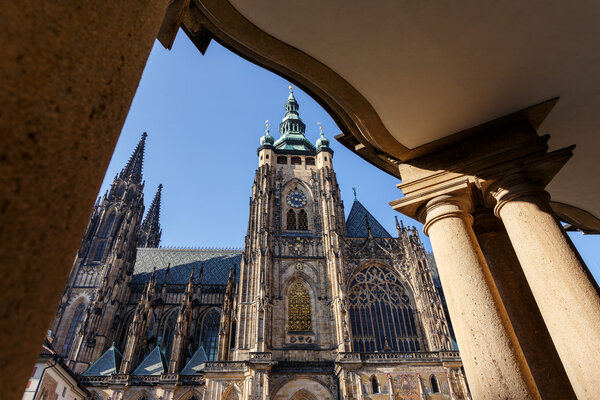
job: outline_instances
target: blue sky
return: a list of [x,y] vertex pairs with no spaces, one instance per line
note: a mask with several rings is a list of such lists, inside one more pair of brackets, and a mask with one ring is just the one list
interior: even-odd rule
[[[247,227],[250,194],[257,162],[256,150],[265,129],[265,121],[269,119],[273,128],[271,133],[278,138],[278,126],[283,116],[289,83],[284,79],[241,58],[213,42],[203,57],[184,34],[180,32],[170,52],[156,42],[147,64],[100,192],[104,193],[109,187],[115,175],[124,166],[144,131],[148,133],[144,165],[145,203],[148,208],[159,183],[164,184],[161,214],[162,247],[225,247],[242,248]],[[313,100],[298,88],[293,91],[300,105],[300,115],[307,127],[307,138],[313,142],[318,138],[318,122],[322,123],[334,153],[334,163],[347,215],[354,199],[352,188],[356,187],[358,198],[391,234],[395,234],[395,214],[407,225],[422,225],[393,211],[387,203],[403,196],[396,186],[398,180],[367,163],[346,149],[332,138],[341,131],[326,112]],[[600,237],[576,233],[570,235],[596,279],[600,281]],[[428,238],[420,234],[427,249],[431,249]]]

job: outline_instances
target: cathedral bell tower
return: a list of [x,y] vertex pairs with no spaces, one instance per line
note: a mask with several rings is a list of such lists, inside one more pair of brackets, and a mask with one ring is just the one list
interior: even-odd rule
[[115,327],[119,322],[124,310],[129,282],[132,274],[138,243],[146,247],[157,247],[160,237],[159,216],[161,185],[144,222],[140,228],[144,211],[142,171],[147,133],[144,133],[127,164],[115,178],[109,190],[95,205],[90,216],[90,221],[74,262],[52,329],[56,346],[75,372],[80,372],[89,366],[115,338]]
[[285,115],[279,127],[280,137],[276,140],[270,133],[269,124],[258,149],[258,165],[252,190],[248,230],[240,270],[239,285],[231,317],[223,319],[237,328],[221,327],[235,337],[222,338],[233,347],[226,357],[233,361],[249,360],[254,369],[253,393],[260,398],[267,398],[270,366],[276,360],[280,366],[285,359],[306,362],[334,361],[335,356],[332,351],[347,351],[350,344],[345,314],[341,311],[342,303],[339,276],[339,242],[345,231],[343,206],[332,162],[333,152],[322,130],[315,146],[305,136],[306,126],[298,114],[299,105],[290,86],[289,96],[285,105]]

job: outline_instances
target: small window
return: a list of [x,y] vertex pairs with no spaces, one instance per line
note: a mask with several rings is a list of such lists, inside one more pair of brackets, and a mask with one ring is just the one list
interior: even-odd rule
[[301,165],[302,163],[301,158],[299,157],[292,157],[291,160],[291,164],[294,165]]
[[285,156],[278,156],[277,159],[277,164],[287,164],[287,157]]
[[260,158],[261,162],[263,160],[263,156],[261,154]]
[[296,214],[293,209],[289,209],[287,213],[287,229],[290,230],[295,230],[296,228]]
[[436,376],[435,375],[431,375],[430,377],[430,381],[432,393],[440,393],[439,384]]
[[64,387],[62,393],[62,397],[65,397],[67,389],[68,388]]
[[326,161],[328,161],[327,156],[325,156],[324,159]]
[[375,375],[371,377],[372,393],[375,394],[380,393],[379,390],[379,386],[378,381]]
[[308,220],[306,211],[302,209],[298,213],[298,230],[308,230]]
[[269,159],[269,154],[267,154],[265,155],[266,159]]
[[306,165],[315,165],[315,159],[311,157],[307,158],[306,159]]

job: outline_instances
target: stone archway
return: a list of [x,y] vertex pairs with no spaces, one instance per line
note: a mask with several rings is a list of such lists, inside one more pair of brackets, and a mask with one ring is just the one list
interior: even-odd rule
[[333,400],[334,396],[330,392],[320,381],[306,377],[298,377],[288,381],[279,388],[276,393],[272,396],[272,400]]

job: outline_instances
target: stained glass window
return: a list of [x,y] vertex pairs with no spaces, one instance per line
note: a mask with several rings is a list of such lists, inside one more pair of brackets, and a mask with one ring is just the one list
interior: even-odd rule
[[220,322],[220,312],[213,307],[205,316],[202,323],[202,345],[209,361],[215,361],[217,357]]
[[102,240],[97,244],[96,249],[96,251],[93,258],[93,261],[102,261],[106,245],[106,240]]
[[397,276],[392,272],[378,265],[372,265],[357,273],[351,281],[348,297],[350,305],[349,310],[353,340],[354,351],[363,352],[388,351],[420,351],[420,340],[414,318],[414,312],[407,291]]
[[289,292],[288,299],[289,315],[288,313],[289,329],[291,331],[312,331],[311,302],[309,292],[308,290],[302,282],[297,282],[292,285]]
[[115,212],[112,212],[107,219],[104,225],[104,228],[101,237],[104,238],[110,237],[109,236],[114,223],[115,217]]
[[63,347],[61,354],[64,357],[68,357],[69,355],[76,331],[80,323],[83,316],[85,306],[82,302],[76,309],[73,315],[65,341]]
[[160,343],[160,348],[168,362],[171,355],[172,346],[175,332],[175,327],[178,315],[178,311],[172,311],[163,323],[159,331],[158,343]]
[[298,213],[298,230],[308,230],[308,220],[306,211],[302,209]]
[[289,209],[287,213],[287,229],[290,230],[295,230],[296,228],[296,214],[293,209]]

